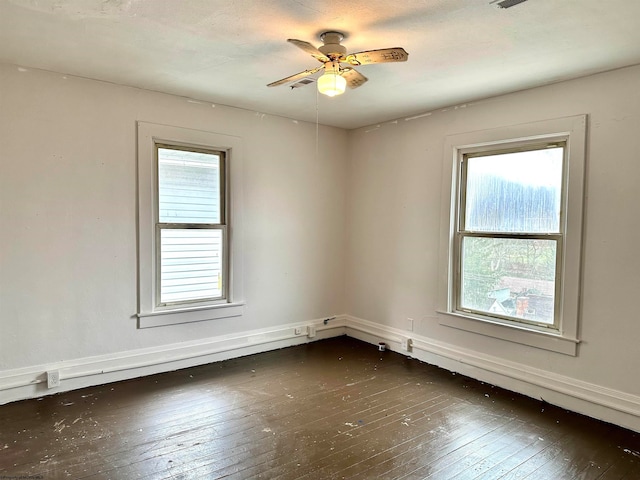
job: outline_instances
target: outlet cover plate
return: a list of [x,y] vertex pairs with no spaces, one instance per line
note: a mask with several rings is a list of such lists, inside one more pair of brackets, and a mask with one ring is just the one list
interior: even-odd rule
[[47,386],[48,388],[52,388],[59,387],[60,385],[60,374],[59,370],[50,370],[52,371],[47,371]]

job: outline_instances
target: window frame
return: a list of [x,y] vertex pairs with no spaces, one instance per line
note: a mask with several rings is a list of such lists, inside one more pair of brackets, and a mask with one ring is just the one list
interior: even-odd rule
[[[567,162],[567,144],[564,138],[560,140],[536,142],[519,141],[504,147],[495,149],[477,148],[459,149],[458,156],[459,180],[457,184],[457,215],[453,249],[454,263],[452,296],[454,312],[473,316],[488,317],[497,322],[503,322],[509,325],[513,324],[517,326],[521,324],[542,331],[558,331],[560,322],[560,302],[563,279],[561,273],[562,261],[564,254],[565,221],[567,178],[566,166]],[[479,231],[468,230],[466,225],[467,215],[467,198],[468,162],[469,158],[543,150],[550,147],[562,147],[563,151],[561,193],[561,200],[558,232],[539,233],[531,232],[511,232]],[[520,240],[541,240],[554,241],[556,246],[556,253],[554,287],[554,320],[552,324],[521,319],[505,315],[496,314],[462,306],[463,278],[462,246],[465,238],[496,238]]]
[[[441,222],[441,238],[439,274],[438,317],[441,325],[569,355],[577,355],[581,280],[581,257],[586,139],[586,114],[570,117],[453,135],[447,137],[445,141]],[[535,146],[564,143],[563,185],[561,194],[563,207],[560,216],[562,238],[559,239],[556,263],[555,319],[553,327],[504,319],[493,315],[458,308],[461,291],[461,248],[462,240],[459,234],[463,182],[465,178],[462,162],[465,156],[528,150]]]
[[[228,296],[228,277],[229,273],[228,264],[229,251],[228,244],[227,203],[228,205],[227,193],[229,189],[227,184],[226,163],[226,151],[199,146],[171,143],[164,143],[154,140],[154,170],[156,186],[155,202],[156,224],[156,237],[155,241],[156,249],[156,297],[156,309],[194,306],[226,303]],[[161,244],[161,234],[164,229],[194,229],[221,230],[223,242],[222,271],[222,293],[221,297],[170,302],[162,302],[161,297],[162,284],[161,279],[161,257],[162,253]],[[219,159],[220,180],[220,223],[188,223],[182,222],[174,223],[160,222],[160,197],[157,193],[160,189],[159,160],[159,152],[160,148],[175,150],[218,155]]]
[[[239,137],[180,127],[162,125],[139,121],[137,125],[138,149],[137,167],[138,179],[138,310],[136,314],[139,328],[153,327],[241,316],[244,311],[242,265],[242,142]],[[226,223],[223,233],[227,249],[224,268],[226,273],[225,298],[210,299],[161,304],[160,299],[160,231],[158,195],[158,146],[196,151],[224,153],[224,193],[224,210],[221,214]],[[196,228],[202,228],[201,224],[192,224]]]

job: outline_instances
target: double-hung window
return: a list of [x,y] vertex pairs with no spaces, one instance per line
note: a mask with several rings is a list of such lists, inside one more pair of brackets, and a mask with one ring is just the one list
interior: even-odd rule
[[242,289],[241,235],[242,203],[241,187],[242,173],[242,141],[237,137],[191,129],[138,122],[138,234],[139,256],[138,266],[139,294],[138,316],[140,328],[239,316],[243,312]]
[[572,355],[576,354],[580,280],[580,259],[584,166],[585,116],[580,116],[448,137],[445,151],[449,168],[445,168],[445,189],[442,227],[445,258],[440,270],[444,285],[440,300],[441,324]]
[[205,301],[222,301],[226,300],[227,268],[227,246],[225,160],[225,152],[156,143],[155,148],[157,163],[158,194],[156,255],[157,259],[157,296],[158,306],[194,304]]
[[561,218],[563,202],[563,169],[566,146],[564,142],[527,145],[521,149],[504,148],[493,151],[468,152],[461,155],[460,162],[459,208],[454,246],[456,265],[454,276],[455,307],[457,311],[482,315],[504,321],[557,329],[560,315],[555,303],[562,286],[561,266],[564,225]]

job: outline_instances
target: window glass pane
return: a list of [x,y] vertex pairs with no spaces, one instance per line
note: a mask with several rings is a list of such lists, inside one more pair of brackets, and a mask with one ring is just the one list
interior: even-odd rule
[[467,158],[465,222],[464,230],[482,232],[525,232],[536,233],[547,232],[558,233],[560,229],[560,211],[562,178],[563,146],[529,151]]
[[159,222],[164,223],[221,223],[220,159],[218,154],[210,153],[203,153],[163,148],[158,148],[159,206]]
[[222,298],[223,294],[223,233],[221,229],[161,229],[160,234],[160,303],[168,303],[209,299]]
[[460,308],[467,309],[544,324],[554,325],[554,309],[556,254],[557,242],[553,240],[529,239],[507,239],[464,237],[462,243]]

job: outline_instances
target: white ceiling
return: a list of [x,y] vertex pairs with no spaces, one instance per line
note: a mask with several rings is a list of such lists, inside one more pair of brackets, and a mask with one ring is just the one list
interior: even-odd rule
[[[0,62],[91,78],[184,96],[199,100],[315,122],[317,113],[321,123],[349,129],[414,115],[491,96],[640,63],[640,0],[531,0],[507,9],[498,8],[491,0],[165,0],[0,0]],[[406,63],[366,65],[358,68],[370,80],[363,86],[336,98],[318,97],[314,85],[293,89],[286,86],[267,88],[268,83],[318,65],[317,61],[285,40],[294,37],[320,46],[319,34],[326,30],[344,31],[347,52],[402,46],[410,55]]]

